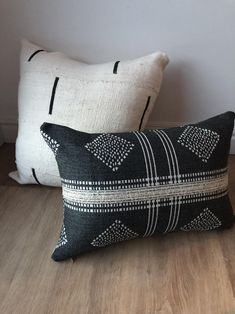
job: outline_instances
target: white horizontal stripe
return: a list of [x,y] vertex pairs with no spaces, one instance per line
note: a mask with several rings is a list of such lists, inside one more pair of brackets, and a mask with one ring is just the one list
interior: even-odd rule
[[178,174],[174,176],[162,176],[150,178],[146,178],[126,179],[122,180],[106,181],[85,181],[73,180],[62,178],[61,180],[63,185],[67,185],[70,187],[75,186],[76,189],[76,185],[92,186],[92,188],[100,187],[102,188],[107,185],[108,187],[111,185],[122,185],[127,186],[133,184],[140,184],[147,183],[149,180],[154,181],[161,181],[166,182],[171,181],[172,177],[176,179],[185,179],[185,181],[194,180],[199,177],[202,181],[203,180],[208,177],[212,177],[218,175],[222,175],[220,174],[228,170],[226,169],[228,168],[224,168],[220,169],[203,172],[187,173],[182,174]]
[[69,201],[81,203],[93,204],[104,203],[112,203],[125,202],[149,200],[155,200],[159,198],[175,197],[180,196],[184,196],[198,194],[218,192],[222,192],[226,190],[228,185],[228,178],[227,174],[225,174],[218,178],[193,182],[185,183],[171,184],[137,188],[130,189],[108,190],[89,190],[73,189],[63,186],[63,197]]

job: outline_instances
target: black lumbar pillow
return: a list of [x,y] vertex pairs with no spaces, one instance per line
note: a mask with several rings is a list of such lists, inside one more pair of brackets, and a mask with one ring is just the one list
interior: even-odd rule
[[178,231],[199,231],[229,228],[233,223],[233,214],[228,195],[227,161],[234,124],[235,113],[228,112],[199,123],[180,127],[160,130],[148,130],[144,132],[136,132],[109,134],[90,134],[77,131],[66,127],[48,123],[44,123],[41,127],[41,132],[44,138],[56,156],[62,183],[64,206],[64,220],[59,241],[52,257],[55,261],[60,261],[99,247],[104,247],[113,243],[138,237],[145,237],[157,234]]

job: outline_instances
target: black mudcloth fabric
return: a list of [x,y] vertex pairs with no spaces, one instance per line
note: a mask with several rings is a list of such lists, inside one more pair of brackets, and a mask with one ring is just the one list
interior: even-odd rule
[[158,130],[147,130],[143,132],[137,132],[105,134],[90,134],[81,132],[62,126],[46,123],[41,126],[41,132],[45,140],[54,152],[58,165],[62,183],[64,207],[64,219],[58,244],[51,258],[57,261],[76,256],[83,252],[102,247],[121,241],[139,237],[145,237],[175,231],[193,231],[216,230],[231,227],[233,223],[233,213],[228,196],[227,167],[227,162],[235,116],[234,112],[228,112],[196,124],[192,124],[174,128]]

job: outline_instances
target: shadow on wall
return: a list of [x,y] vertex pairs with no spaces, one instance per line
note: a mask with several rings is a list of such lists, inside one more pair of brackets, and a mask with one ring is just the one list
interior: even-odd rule
[[[191,121],[194,114],[195,108],[190,107],[190,102],[192,105],[192,95],[199,94],[200,87],[198,83],[195,79],[197,73],[196,69],[192,67],[192,65],[184,63],[175,63],[173,64],[169,64],[165,71],[162,86],[158,97],[156,103],[152,116],[154,120],[161,123],[164,122],[169,123],[169,125],[179,124],[183,122],[194,122]],[[154,121],[150,119],[150,123]]]

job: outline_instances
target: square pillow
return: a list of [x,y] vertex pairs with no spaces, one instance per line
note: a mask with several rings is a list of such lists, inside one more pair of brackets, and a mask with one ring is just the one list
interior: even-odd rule
[[45,121],[71,127],[82,131],[94,133],[99,132],[120,132],[138,130],[142,130],[145,126],[159,92],[164,68],[168,62],[168,58],[165,53],[157,52],[144,57],[128,61],[117,61],[104,64],[90,65],[70,59],[58,52],[47,52],[42,48],[23,40],[20,62],[20,76],[18,104],[19,108],[19,126],[16,144],[16,162],[18,171],[10,174],[13,179],[22,184],[41,184],[55,186],[60,186],[60,180],[57,166],[52,153],[40,136],[40,126]]
[[199,231],[229,228],[233,225],[233,213],[228,195],[228,180],[227,165],[231,136],[233,131],[235,114],[231,111],[205,121],[180,127],[160,130],[149,130],[141,132],[88,134],[62,126],[46,123],[41,126],[41,132],[45,140],[54,153],[57,161],[61,177],[64,206],[64,219],[58,244],[52,256],[55,261],[60,261],[100,247],[104,247],[113,243],[138,237],[146,237],[162,233],[177,231]]

